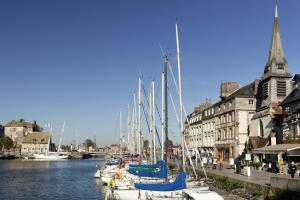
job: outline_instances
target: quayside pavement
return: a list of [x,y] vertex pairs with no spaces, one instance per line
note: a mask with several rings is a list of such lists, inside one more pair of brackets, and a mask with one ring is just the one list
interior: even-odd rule
[[[226,176],[242,181],[256,184],[265,185],[270,185],[270,178],[273,177],[290,178],[290,176],[288,175],[275,174],[273,173],[262,171],[255,170],[251,170],[251,176],[249,176],[249,177],[242,174],[237,174],[234,169],[229,169],[227,164],[225,162],[223,165],[223,169],[221,170],[219,170],[219,166],[215,169],[209,168],[205,168],[206,172],[213,174]],[[201,166],[199,165],[195,168],[202,171],[203,170]]]

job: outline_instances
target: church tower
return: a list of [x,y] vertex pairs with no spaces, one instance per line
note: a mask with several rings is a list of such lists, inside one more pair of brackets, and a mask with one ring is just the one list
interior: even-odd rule
[[263,76],[262,81],[262,103],[261,107],[269,107],[271,103],[277,103],[283,100],[285,96],[289,94],[291,90],[290,80],[291,76],[288,69],[288,64],[284,56],[283,46],[282,43],[279,28],[278,5],[276,1],[275,9],[275,13],[273,29],[272,37],[270,46],[268,59],[265,67]]

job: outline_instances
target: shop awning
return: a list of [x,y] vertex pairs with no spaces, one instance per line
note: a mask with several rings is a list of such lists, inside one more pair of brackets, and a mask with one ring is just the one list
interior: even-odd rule
[[274,154],[285,153],[289,156],[300,156],[300,144],[278,144],[276,145],[268,146],[260,148],[254,149],[252,149],[252,153],[255,154]]

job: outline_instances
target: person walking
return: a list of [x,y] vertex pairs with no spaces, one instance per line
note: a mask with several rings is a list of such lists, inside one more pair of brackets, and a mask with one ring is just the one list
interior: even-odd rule
[[230,169],[234,169],[234,160],[235,159],[231,158],[229,160]]
[[213,169],[216,169],[217,167],[217,158],[214,158],[213,161]]
[[295,178],[294,177],[296,171],[296,167],[293,161],[292,162],[289,168],[289,169],[291,176],[291,178]]

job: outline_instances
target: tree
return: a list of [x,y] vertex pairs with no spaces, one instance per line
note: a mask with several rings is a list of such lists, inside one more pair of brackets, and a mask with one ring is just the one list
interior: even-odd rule
[[8,136],[2,135],[0,138],[0,147],[3,148],[8,149],[13,147],[13,142]]
[[90,139],[86,139],[83,145],[88,149],[90,146],[95,147],[95,143]]
[[61,145],[61,149],[64,151],[71,151],[71,147],[68,145]]
[[168,146],[168,148],[171,147],[173,147],[173,143],[171,139],[170,141],[169,139],[164,142],[165,147]]
[[149,141],[148,140],[144,140],[143,147],[146,151],[149,147]]

